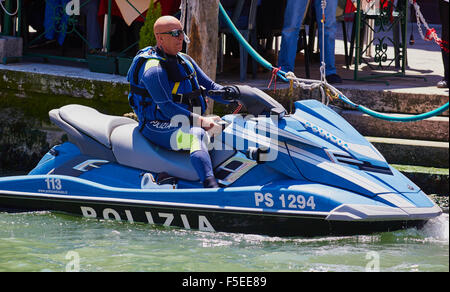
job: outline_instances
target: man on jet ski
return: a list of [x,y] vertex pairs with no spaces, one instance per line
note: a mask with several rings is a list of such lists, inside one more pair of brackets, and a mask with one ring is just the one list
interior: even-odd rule
[[[207,143],[209,136],[208,131],[220,128],[217,122],[219,117],[203,117],[207,106],[206,99],[206,93],[210,90],[223,90],[224,95],[212,97],[216,101],[228,104],[229,100],[237,97],[239,91],[232,87],[224,87],[212,81],[199,67],[191,57],[181,52],[184,41],[190,42],[183,30],[179,20],[171,16],[162,16],[154,23],[154,31],[157,42],[156,47],[148,47],[138,52],[128,73],[128,80],[130,84],[129,102],[139,120],[141,133],[151,142],[167,149],[176,150],[190,150],[190,160],[205,188],[219,187],[214,175],[211,160],[208,152]],[[190,126],[186,131],[185,127],[171,125],[170,120],[177,115],[181,115],[189,118]]]

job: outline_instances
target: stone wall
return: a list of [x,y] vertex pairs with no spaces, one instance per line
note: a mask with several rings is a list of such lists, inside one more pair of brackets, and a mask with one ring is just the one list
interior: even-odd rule
[[26,117],[22,110],[11,108],[2,108],[0,111],[0,169],[6,170],[25,171],[32,169],[49,148],[49,144],[47,138],[47,133],[41,129],[41,124],[38,119],[34,118]]
[[36,165],[39,160],[51,147],[64,141],[64,133],[49,122],[48,111],[69,104],[83,104],[97,109],[105,114],[122,115],[131,111],[127,101],[128,85],[126,84],[76,78],[46,74],[5,70],[0,70],[0,170],[17,171],[29,171]]

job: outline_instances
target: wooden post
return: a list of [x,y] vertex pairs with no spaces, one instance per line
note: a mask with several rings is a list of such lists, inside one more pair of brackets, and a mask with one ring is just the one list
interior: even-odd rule
[[[214,81],[216,77],[217,57],[218,33],[218,26],[219,0],[182,0],[182,16],[181,18],[182,24],[186,24],[185,28],[191,42],[187,45],[187,54],[191,56],[208,76]],[[209,98],[208,105],[208,110],[205,114],[212,114],[213,108],[213,101]]]

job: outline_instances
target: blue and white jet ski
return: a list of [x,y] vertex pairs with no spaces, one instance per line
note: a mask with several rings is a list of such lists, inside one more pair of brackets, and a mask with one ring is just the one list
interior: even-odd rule
[[69,142],[53,147],[28,175],[0,178],[0,208],[13,211],[54,211],[94,218],[139,222],[207,231],[247,233],[281,236],[307,236],[359,234],[422,226],[426,221],[440,215],[442,210],[417,186],[389,164],[375,148],[348,123],[331,109],[315,100],[295,101],[295,112],[289,115],[279,103],[260,90],[246,86],[237,86],[241,93],[238,102],[245,106],[247,115],[227,115],[223,117],[224,129],[222,135],[216,136],[210,152],[216,177],[222,188],[204,189],[190,161],[188,152],[169,151],[153,145],[140,134],[138,123],[130,118],[106,115],[86,106],[69,105],[50,111],[50,120],[67,133]]

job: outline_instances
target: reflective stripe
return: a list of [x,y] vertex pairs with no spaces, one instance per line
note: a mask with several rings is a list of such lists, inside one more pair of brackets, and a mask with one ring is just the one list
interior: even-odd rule
[[176,138],[178,150],[190,150],[190,154],[196,151],[201,150],[201,143],[196,136],[189,133],[185,133],[181,129],[177,131]]
[[145,65],[144,72],[153,67],[158,66],[160,61],[159,59],[155,59],[151,58],[152,59],[148,59],[147,63]]
[[176,82],[173,88],[172,93],[173,94],[177,94],[178,89],[180,85],[180,82]]

